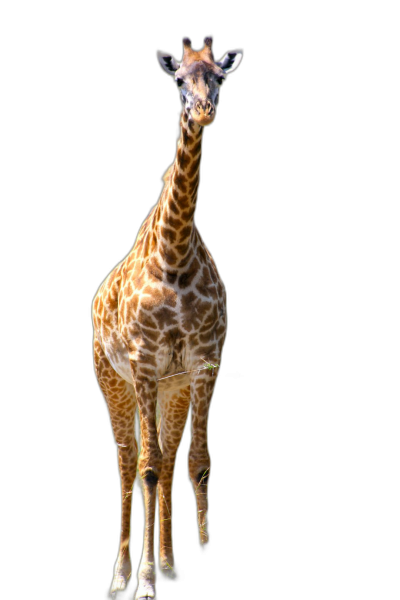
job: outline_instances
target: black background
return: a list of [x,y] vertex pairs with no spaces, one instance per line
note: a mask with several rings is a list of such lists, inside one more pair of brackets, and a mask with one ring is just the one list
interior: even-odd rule
[[[32,419],[42,427],[35,436],[35,477],[25,525],[30,545],[39,538],[46,542],[46,558],[30,556],[38,577],[46,569],[48,586],[58,596],[103,600],[109,587],[118,547],[120,498],[116,451],[106,409],[92,369],[91,303],[98,286],[116,264],[131,250],[139,227],[160,194],[162,174],[174,159],[180,109],[178,91],[156,62],[157,49],[181,58],[183,36],[190,36],[196,49],[202,47],[204,36],[213,34],[216,59],[233,49],[243,48],[244,60],[223,86],[216,122],[205,131],[199,201],[195,220],[215,260],[228,291],[229,329],[221,371],[212,407],[209,432],[213,466],[210,487],[210,546],[204,553],[198,548],[194,499],[187,475],[188,430],[178,455],[174,492],[174,530],[176,565],[181,577],[177,583],[158,583],[159,599],[239,597],[239,588],[254,597],[276,587],[309,589],[332,518],[324,503],[332,493],[325,479],[330,455],[321,455],[321,440],[329,434],[329,417],[318,401],[333,394],[334,384],[329,378],[320,384],[326,367],[323,346],[335,317],[325,303],[334,294],[325,275],[333,272],[331,250],[324,244],[331,235],[339,162],[334,144],[335,114],[331,103],[341,104],[332,82],[335,75],[329,49],[320,50],[329,26],[324,16],[317,28],[307,25],[307,15],[268,11],[262,25],[255,14],[243,22],[240,15],[219,21],[206,18],[181,24],[155,9],[152,18],[97,11],[56,16],[34,42],[35,53],[28,57],[23,85],[28,108],[23,117],[23,151],[27,164],[23,182],[30,193],[19,228],[24,242],[24,264],[29,263],[31,312],[21,340],[26,349],[35,338],[41,352],[28,354],[34,382],[45,380],[47,386],[33,387]],[[140,492],[135,490],[131,547],[134,573],[140,560],[143,524]]]

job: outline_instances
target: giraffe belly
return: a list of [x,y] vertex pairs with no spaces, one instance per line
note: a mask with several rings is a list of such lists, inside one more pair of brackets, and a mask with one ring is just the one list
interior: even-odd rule
[[[99,338],[104,351],[112,367],[122,379],[133,385],[133,381],[128,351],[125,346],[121,338],[118,343],[112,342],[105,342]],[[188,373],[183,372],[183,367],[172,371],[168,371],[165,375],[158,380],[158,387],[160,391],[173,390],[178,390],[190,385],[190,378]]]

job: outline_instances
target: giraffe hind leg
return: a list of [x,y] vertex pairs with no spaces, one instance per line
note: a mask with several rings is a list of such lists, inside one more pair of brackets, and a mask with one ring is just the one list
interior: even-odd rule
[[118,446],[118,454],[121,483],[121,530],[119,551],[114,570],[114,574],[111,586],[110,593],[114,596],[117,591],[125,589],[128,580],[131,574],[131,563],[129,551],[130,523],[132,494],[132,490],[136,474],[137,462],[137,445],[134,434],[134,428],[136,405],[136,399],[133,386],[128,383],[117,374],[110,364],[98,340],[94,339],[94,353],[95,369],[99,384],[107,403],[115,439]]

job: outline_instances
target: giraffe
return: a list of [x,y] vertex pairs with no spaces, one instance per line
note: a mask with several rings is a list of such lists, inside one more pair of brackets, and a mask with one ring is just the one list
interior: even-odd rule
[[[193,51],[189,38],[183,40],[183,58],[180,64],[170,55],[159,51],[158,59],[163,69],[174,78],[179,89],[183,107],[180,122],[180,133],[175,160],[164,175],[164,186],[159,200],[143,223],[131,252],[108,276],[100,287],[93,302],[94,348],[95,373],[108,406],[118,451],[122,501],[120,545],[110,592],[114,595],[125,588],[131,573],[129,545],[132,490],[138,465],[144,495],[145,525],[143,551],[138,573],[136,600],[155,597],[154,524],[157,491],[160,517],[160,568],[166,572],[173,571],[171,488],[176,454],[191,405],[191,440],[189,454],[189,474],[195,491],[200,542],[207,542],[207,496],[210,460],[207,444],[207,419],[226,332],[226,299],[225,290],[213,260],[202,240],[194,222],[197,197],[203,128],[214,120],[221,85],[228,74],[238,66],[242,57],[242,51],[228,52],[219,62],[213,60],[212,39],[207,37],[201,51]],[[136,407],[139,413],[142,446],[139,457],[134,430]],[[158,424],[156,417],[157,406],[159,413]]]

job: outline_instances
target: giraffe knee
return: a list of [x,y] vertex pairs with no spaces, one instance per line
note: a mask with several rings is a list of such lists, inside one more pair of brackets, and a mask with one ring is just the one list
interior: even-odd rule
[[210,460],[208,456],[204,456],[202,457],[196,457],[198,458],[189,457],[189,471],[190,477],[195,485],[207,484],[210,472]]
[[154,459],[154,457],[152,461],[151,457],[141,455],[138,462],[139,472],[142,481],[144,486],[149,490],[153,490],[157,485],[161,471],[162,463]]
[[150,452],[142,449],[139,459],[139,472],[144,484],[150,487],[154,487],[156,486],[162,471],[163,459],[161,451],[158,444],[150,448]]
[[195,479],[198,486],[199,485],[207,485],[209,477],[210,472],[210,468],[208,466],[208,468],[201,470],[197,475]]
[[159,478],[159,476],[151,469],[147,469],[143,476],[142,477],[144,484],[148,487],[152,489],[153,488],[157,485]]

